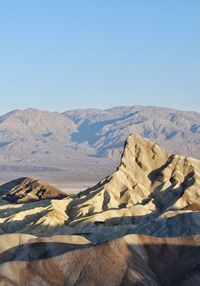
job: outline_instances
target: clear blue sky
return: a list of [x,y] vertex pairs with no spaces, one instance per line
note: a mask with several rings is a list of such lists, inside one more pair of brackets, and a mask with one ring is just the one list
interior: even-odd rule
[[196,110],[200,112],[200,0],[194,0],[69,0],[23,0],[0,0],[0,114],[4,113],[13,109],[33,107],[49,110],[55,110],[62,111],[73,108],[97,107],[104,108],[119,105],[133,105],[137,104],[148,105],[171,106],[176,108]]

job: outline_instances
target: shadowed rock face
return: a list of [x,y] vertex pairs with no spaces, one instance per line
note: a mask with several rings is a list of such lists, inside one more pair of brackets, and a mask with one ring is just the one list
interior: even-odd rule
[[48,184],[44,182],[30,178],[20,178],[18,179],[10,182],[0,186],[0,194],[1,198],[11,203],[24,203],[36,201],[46,199],[53,199],[51,198],[57,199],[66,197],[66,194],[55,187]]
[[[129,285],[156,286],[175,286],[180,285],[182,286],[199,285],[200,267],[199,269],[200,259],[200,236],[183,237],[166,239],[139,235],[130,235],[117,239],[93,247],[88,241],[81,237],[71,237],[67,236],[38,239],[28,236],[20,235],[21,244],[10,248],[0,254],[0,277],[1,285],[90,285],[125,286]],[[8,244],[11,239],[8,235]]]
[[12,183],[2,191],[2,197],[11,193],[15,195],[22,194],[24,201],[13,204],[4,200],[0,199],[0,285],[77,285],[86,286],[101,285],[116,286],[120,285],[165,286],[181,286],[200,285],[200,177],[200,161],[168,153],[157,145],[137,135],[130,135],[126,142],[120,165],[114,173],[107,177],[94,187],[81,192],[75,196],[58,199],[47,196],[41,199],[37,192],[33,191],[36,200],[31,202],[27,191],[34,182],[22,179],[18,180],[19,187],[13,189]]
[[111,218],[119,217],[120,218],[129,217],[135,221],[147,218],[151,216],[156,217],[160,215],[165,215],[188,207],[191,205],[200,203],[200,161],[168,153],[157,145],[137,135],[131,135],[126,141],[121,163],[116,172],[102,181],[96,186],[81,193],[72,201],[68,207],[67,212],[71,221],[86,219],[95,218],[96,221],[105,222]]

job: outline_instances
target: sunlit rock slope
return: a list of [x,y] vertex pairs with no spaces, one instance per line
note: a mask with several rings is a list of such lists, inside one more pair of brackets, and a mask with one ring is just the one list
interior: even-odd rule
[[[156,144],[135,134],[128,137],[126,141],[120,165],[114,173],[108,176],[96,185],[72,197],[68,196],[62,197],[62,193],[54,187],[28,179],[21,179],[0,187],[0,285],[109,285],[132,285],[195,286],[200,285],[200,160],[168,153]],[[13,196],[18,199],[9,199]]]

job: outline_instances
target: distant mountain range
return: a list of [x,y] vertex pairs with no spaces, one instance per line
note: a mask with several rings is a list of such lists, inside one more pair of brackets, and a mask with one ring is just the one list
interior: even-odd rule
[[200,158],[200,113],[156,107],[132,106],[130,107],[117,107],[105,110],[95,109],[80,109],[67,111],[63,113],[42,111],[35,109],[18,110],[12,111],[0,117],[0,165],[18,166],[25,168],[26,166],[43,167],[50,167],[67,170],[72,173],[77,170],[77,165],[80,169],[87,169],[88,177],[94,172],[102,172],[103,168],[107,166],[103,175],[107,174],[109,170],[113,171],[112,166],[116,166],[118,160],[119,161],[124,142],[129,134],[136,133],[157,143],[170,152]]

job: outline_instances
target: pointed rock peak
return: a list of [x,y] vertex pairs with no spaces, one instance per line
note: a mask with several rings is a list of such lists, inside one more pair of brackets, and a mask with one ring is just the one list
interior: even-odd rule
[[[67,212],[71,220],[82,217],[96,215],[99,221],[113,220],[113,217],[122,217],[126,214],[128,216],[141,218],[145,220],[148,215],[157,215],[169,210],[180,210],[192,204],[196,203],[200,204],[200,196],[198,191],[200,182],[199,169],[200,171],[200,161],[193,159],[168,153],[157,145],[138,135],[134,134],[129,136],[125,143],[124,151],[122,155],[121,163],[116,172],[103,180],[94,187],[78,194],[75,199],[70,205]],[[198,207],[195,205],[195,209]],[[110,211],[105,213],[104,211]]]
[[134,164],[138,165],[138,167],[144,171],[146,171],[153,168],[158,166],[165,162],[169,156],[167,152],[163,149],[162,149],[156,144],[145,138],[141,136],[136,134],[131,134],[128,138],[125,143],[124,149],[121,160],[121,164],[120,167],[126,167],[133,168]]

